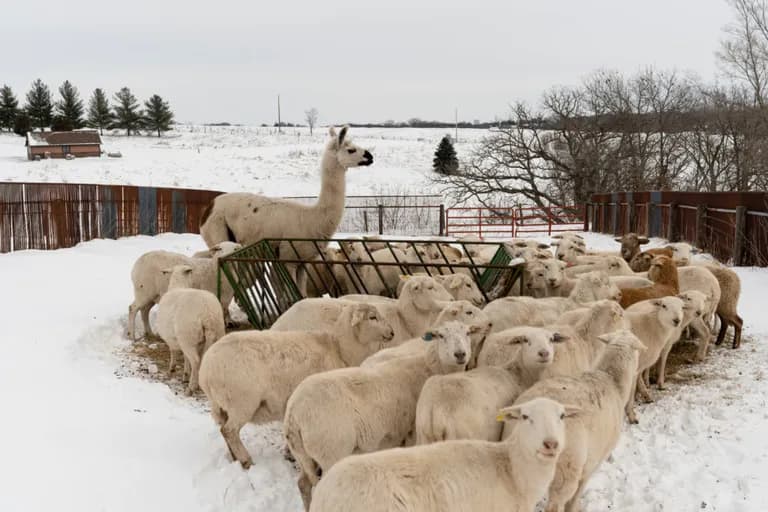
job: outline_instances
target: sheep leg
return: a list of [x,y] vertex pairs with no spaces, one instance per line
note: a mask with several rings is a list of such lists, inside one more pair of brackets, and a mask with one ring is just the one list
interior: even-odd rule
[[150,312],[155,303],[152,302],[140,308],[142,321],[144,325],[145,335],[148,340],[155,340],[159,339],[152,330],[150,322]]
[[720,320],[720,328],[715,345],[720,346],[724,340],[727,329],[729,322],[719,313],[716,314]]
[[229,449],[230,453],[235,460],[239,461],[244,469],[248,469],[253,462],[251,457],[241,440],[239,433],[243,425],[247,422],[230,415],[225,423],[220,430]]
[[585,487],[586,487],[587,478],[582,478],[571,500],[567,503],[565,508],[565,512],[580,512],[581,509],[580,504],[580,499]]
[[638,377],[637,382],[637,391],[646,403],[652,403],[653,400],[643,378]]
[[629,395],[629,399],[626,405],[625,410],[628,420],[630,424],[637,424],[639,423],[634,409],[634,405],[637,386],[637,379],[633,379],[631,390]]
[[313,486],[307,477],[303,472],[298,481],[298,486],[303,503],[306,511],[310,510],[311,498],[312,494]]
[[[167,374],[170,379],[171,376],[174,371],[176,363],[176,351],[172,348],[169,347],[170,358],[168,372]],[[182,378],[183,380],[183,375]]]
[[743,319],[739,315],[735,315],[734,323],[733,321],[734,327],[734,338],[732,348],[736,349],[740,347],[741,340],[741,336],[743,324]]
[[644,384],[646,388],[650,388],[650,368],[646,368],[642,373],[643,383]]
[[135,336],[135,323],[136,315],[138,308],[135,302],[129,306],[128,314],[127,337],[132,341],[136,341]]
[[690,324],[692,328],[696,333],[699,338],[699,346],[696,354],[694,358],[694,362],[702,362],[705,358],[707,354],[710,341],[711,341],[711,333],[706,323],[701,319],[697,319]]
[[664,348],[657,364],[657,383],[658,389],[662,390],[665,389],[665,377],[666,367],[668,356],[674,344],[675,343],[668,343]]
[[187,394],[191,395],[199,389],[198,380],[198,374],[200,363],[200,357],[196,350],[185,350],[182,348],[185,358],[185,372],[188,366],[189,368],[189,383],[187,389]]

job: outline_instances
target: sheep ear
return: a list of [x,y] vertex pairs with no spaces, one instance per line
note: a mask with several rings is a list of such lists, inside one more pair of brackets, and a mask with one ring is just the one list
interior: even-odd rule
[[652,301],[652,305],[659,307],[662,306],[662,301],[657,299]]
[[546,249],[550,248],[550,245],[548,244],[543,243],[539,243],[537,246],[538,249]]
[[496,417],[497,422],[501,422],[521,419],[523,415],[522,412],[522,405],[514,405],[516,406],[511,406],[500,409]]
[[649,239],[645,237],[642,237],[638,239],[639,244],[644,245],[644,244],[648,244],[650,241]]
[[467,326],[467,334],[470,335],[476,334],[485,330],[487,326],[485,326],[474,324]]
[[185,274],[191,274],[193,270],[191,267],[188,267],[183,270],[184,275]]
[[521,241],[516,241],[513,245],[516,247],[527,247],[527,245],[525,242]]
[[560,234],[555,234],[557,235],[552,235],[551,238],[558,239],[562,239],[562,235]]
[[449,289],[455,289],[460,288],[462,284],[459,277],[458,278],[459,274],[456,274],[449,280],[447,284]]
[[580,254],[585,255],[585,251],[583,249],[576,247],[572,249],[574,252]]
[[554,247],[555,247],[559,246],[559,242],[552,242],[550,245]]
[[550,336],[550,341],[553,343],[557,343],[564,342],[570,340],[570,337],[561,333],[557,332],[555,332]]
[[621,243],[622,241],[622,239],[620,238],[614,238],[615,241]]
[[610,344],[613,340],[613,336],[610,334],[605,334],[597,336],[597,339],[606,344]]
[[340,146],[344,141],[347,134],[349,128],[348,126],[344,126],[340,131],[338,137],[338,142]]
[[353,306],[352,316],[351,320],[351,324],[353,327],[361,323],[364,319],[367,313],[364,308],[357,307]]
[[578,406],[567,404],[563,404],[563,406],[565,410],[565,417],[575,417],[579,416],[582,411],[582,408]]
[[161,273],[167,275],[172,273],[173,271],[173,269],[171,268],[161,269]]
[[550,259],[547,255],[541,254],[537,254],[536,253],[535,258],[544,260],[546,259]]
[[527,337],[524,335],[513,336],[509,341],[509,344],[522,344],[527,342]]

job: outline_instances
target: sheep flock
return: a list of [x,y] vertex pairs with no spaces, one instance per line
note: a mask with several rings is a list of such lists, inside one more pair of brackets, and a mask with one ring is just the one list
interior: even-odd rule
[[[339,285],[334,298],[303,285],[305,298],[295,303],[267,330],[228,330],[233,291],[225,285],[218,297],[214,283],[218,260],[250,241],[231,236],[250,227],[228,225],[228,211],[241,205],[260,215],[267,202],[238,195],[232,205],[221,199],[207,231],[210,250],[190,256],[157,250],[139,257],[131,273],[135,295],[129,307],[128,338],[135,339],[135,315],[140,311],[146,338],[160,337],[171,350],[170,374],[180,353],[187,394],[203,392],[231,457],[247,470],[254,462],[239,433],[246,424],[282,421],[287,453],[298,469],[297,486],[307,512],[410,511],[515,511],[578,512],[591,476],[611,454],[625,428],[643,420],[635,409],[636,400],[653,401],[652,387],[665,388],[668,357],[680,339],[694,340],[699,346],[691,362],[707,359],[711,342],[722,344],[729,327],[733,327],[733,348],[740,346],[742,321],[737,311],[741,285],[736,272],[716,262],[694,258],[694,248],[681,242],[642,252],[649,239],[631,233],[615,240],[622,245],[614,252],[591,250],[577,233],[559,233],[547,244],[524,239],[507,240],[501,246],[511,257],[525,259],[524,285],[486,304],[474,276],[457,269],[438,277],[422,274],[401,276],[396,265],[376,279],[366,271],[354,276],[341,272],[332,280]],[[391,261],[391,257],[424,265],[470,261],[487,265],[497,247],[442,239],[395,248],[328,243],[321,248],[329,262]],[[324,166],[336,174],[373,161],[369,152],[349,146],[344,131],[333,135],[326,152],[343,152],[344,160],[324,155]],[[149,310],[158,305],[155,330],[151,329]],[[340,264],[315,269],[333,273]],[[300,267],[290,272],[300,282]],[[397,290],[397,298],[385,297],[392,290]]]

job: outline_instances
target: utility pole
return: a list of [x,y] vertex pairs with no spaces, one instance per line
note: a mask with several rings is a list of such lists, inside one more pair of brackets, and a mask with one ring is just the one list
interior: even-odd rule
[[278,95],[277,97],[277,101],[278,121],[278,133],[282,133],[281,128],[282,123],[281,122],[281,116],[280,99],[280,95]]
[[455,143],[458,142],[458,110],[459,109],[455,108]]

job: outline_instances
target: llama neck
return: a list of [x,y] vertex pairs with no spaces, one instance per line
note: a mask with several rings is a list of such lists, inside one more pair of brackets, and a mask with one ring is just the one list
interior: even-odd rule
[[345,169],[337,162],[334,151],[325,151],[322,161],[321,189],[316,203],[310,208],[314,223],[318,218],[325,219],[324,230],[329,238],[333,235],[340,222],[343,215],[345,202]]

